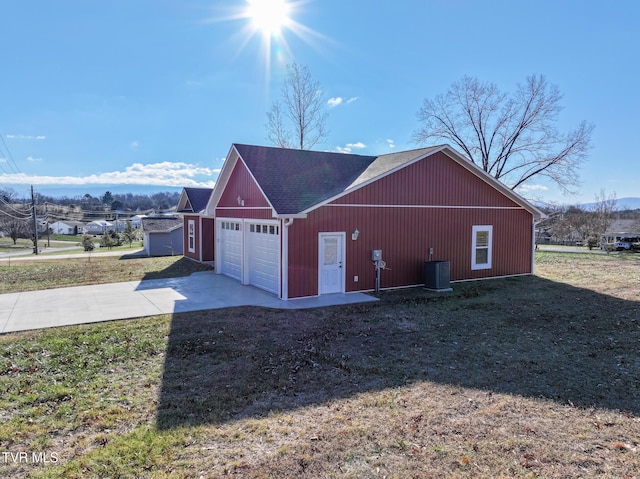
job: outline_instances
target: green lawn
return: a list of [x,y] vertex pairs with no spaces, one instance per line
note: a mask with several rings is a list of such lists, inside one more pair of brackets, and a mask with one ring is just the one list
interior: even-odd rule
[[147,279],[156,279],[189,275],[194,272],[207,270],[211,268],[180,256],[154,257],[126,256],[127,246],[124,250],[125,256],[102,256],[94,254],[72,259],[57,259],[54,255],[36,260],[24,261],[0,261],[0,293],[6,293],[47,289],[59,287],[87,285]]
[[[50,254],[66,254],[84,252],[82,245],[82,236],[66,235],[50,235],[49,238],[45,235],[39,237],[38,245],[39,247],[39,254],[49,255]],[[0,238],[0,253],[13,253],[23,251],[33,251],[33,241],[25,239],[18,239],[15,246],[10,237]],[[138,249],[142,247],[142,241],[135,241],[132,245],[124,244],[121,246],[112,248],[113,251],[123,251],[124,254],[131,249]],[[66,248],[63,252],[51,251],[55,248]],[[94,238],[96,244],[100,244],[100,236]],[[95,252],[102,251],[98,247]],[[73,250],[66,249],[75,246]]]
[[640,462],[640,304],[638,298],[640,255],[600,255],[539,252],[536,256],[537,276],[454,284],[454,293],[440,294],[414,289],[380,293],[380,303],[299,311],[235,308],[13,334],[0,336],[0,451],[37,453],[56,462],[0,462],[0,477],[114,477],[370,478],[444,477],[461,478],[566,478],[570,477],[639,478]]

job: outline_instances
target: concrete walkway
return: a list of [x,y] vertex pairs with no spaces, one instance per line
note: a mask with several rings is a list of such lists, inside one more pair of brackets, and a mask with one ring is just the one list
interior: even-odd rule
[[377,301],[377,299],[363,293],[335,294],[283,301],[271,294],[251,286],[243,286],[236,280],[210,272],[199,272],[187,277],[62,288],[29,292],[0,294],[0,333],[4,333],[52,327],[126,319],[155,315],[249,305],[283,309],[299,309]]

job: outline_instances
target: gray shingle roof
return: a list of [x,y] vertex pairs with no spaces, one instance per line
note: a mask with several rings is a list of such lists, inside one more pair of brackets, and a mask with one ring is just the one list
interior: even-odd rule
[[185,187],[184,192],[191,207],[180,210],[180,212],[185,212],[202,213],[205,209],[213,191],[212,188],[205,188]]
[[441,145],[376,156],[278,148],[240,144],[232,144],[256,180],[277,215],[288,215],[305,213],[326,201],[352,190],[439,150],[448,149],[454,154],[454,159],[476,174],[483,176],[487,182],[528,210],[537,218],[544,217],[543,213],[504,185],[482,171],[465,158],[446,145]]
[[385,174],[396,168],[397,168],[440,148],[440,146],[429,147],[405,151],[378,156],[356,179],[353,183],[349,185],[347,189],[352,188]]
[[148,217],[141,219],[142,225],[142,230],[146,233],[164,233],[172,231],[179,227],[183,227],[183,221],[181,218],[173,217]]
[[358,178],[377,157],[372,156],[280,148],[235,144],[236,149],[262,189],[267,198],[278,214],[295,214],[313,206],[341,192]]
[[607,230],[607,233],[611,234],[618,233],[627,233],[640,234],[640,220],[634,219],[618,219],[613,221]]

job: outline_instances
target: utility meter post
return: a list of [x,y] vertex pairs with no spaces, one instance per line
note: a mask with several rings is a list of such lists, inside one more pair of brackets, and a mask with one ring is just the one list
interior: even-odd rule
[[382,268],[382,250],[372,250],[371,258],[374,263],[376,272],[375,287],[375,292],[378,293],[380,289],[380,271]]

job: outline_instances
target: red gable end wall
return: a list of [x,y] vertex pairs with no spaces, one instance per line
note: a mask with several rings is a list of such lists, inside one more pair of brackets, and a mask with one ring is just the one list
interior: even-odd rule
[[489,206],[518,207],[517,204],[494,188],[443,153],[438,152],[420,161],[408,166],[332,202],[334,204],[384,204],[407,205],[469,206]]
[[[245,166],[243,162],[239,159],[236,164],[228,181],[224,191],[216,208],[216,217],[241,218],[272,219],[272,210],[269,204]],[[238,196],[245,202],[243,206],[238,205]]]

